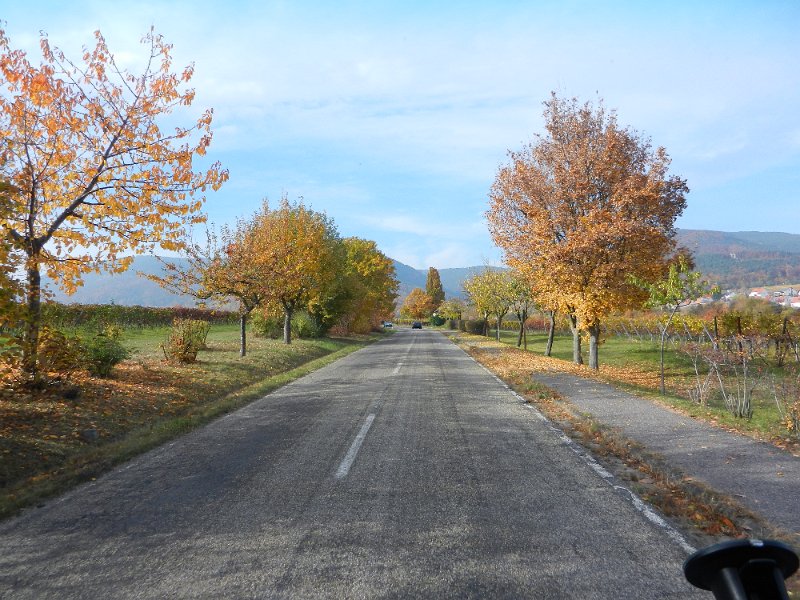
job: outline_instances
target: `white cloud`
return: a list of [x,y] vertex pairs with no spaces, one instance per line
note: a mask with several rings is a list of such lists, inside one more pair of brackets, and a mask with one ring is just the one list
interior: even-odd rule
[[486,255],[475,251],[475,245],[464,242],[459,243],[448,243],[436,251],[425,256],[424,261],[426,264],[434,266],[439,269],[469,266],[478,266],[487,265],[498,266],[502,264],[501,255],[499,249],[489,255]]
[[[800,142],[796,108],[800,102],[800,74],[793,59],[800,54],[796,31],[800,8],[771,2],[758,5],[679,2],[599,5],[588,1],[541,3],[472,3],[459,9],[446,3],[405,3],[233,1],[224,7],[208,0],[110,4],[96,0],[77,0],[68,4],[43,2],[39,12],[19,3],[5,8],[12,42],[37,50],[39,29],[47,30],[53,43],[72,53],[93,42],[92,31],[99,28],[122,61],[132,64],[142,51],[138,40],[153,24],[174,47],[175,68],[195,62],[196,108],[215,107],[215,138],[210,153],[226,160],[233,179],[207,205],[225,218],[252,213],[263,196],[303,195],[310,204],[329,213],[348,233],[364,228],[393,258],[424,267],[433,260],[479,263],[494,252],[482,218],[488,188],[508,149],[517,149],[541,129],[542,104],[552,90],[587,101],[603,96],[607,107],[617,109],[620,122],[646,134],[673,156],[673,171],[689,179],[694,214],[713,229],[715,217],[706,198],[725,195],[738,179],[768,173],[777,165],[798,165]],[[777,186],[766,176],[762,188],[778,203],[788,203],[791,186]],[[747,223],[746,213],[731,216]]]
[[426,217],[425,215],[413,216],[405,214],[396,214],[387,213],[376,216],[363,215],[358,219],[373,228],[385,231],[435,237],[439,239],[458,240],[471,237],[477,234],[485,234],[486,228],[485,223],[473,221],[462,222],[452,221],[446,223]]

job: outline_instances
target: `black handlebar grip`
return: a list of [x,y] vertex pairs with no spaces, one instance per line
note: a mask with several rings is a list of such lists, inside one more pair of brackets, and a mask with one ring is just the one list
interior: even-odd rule
[[800,564],[797,554],[786,544],[771,540],[736,540],[717,544],[697,551],[685,561],[683,568],[686,579],[693,585],[699,588],[712,591],[716,600],[789,600],[784,581],[795,572]]

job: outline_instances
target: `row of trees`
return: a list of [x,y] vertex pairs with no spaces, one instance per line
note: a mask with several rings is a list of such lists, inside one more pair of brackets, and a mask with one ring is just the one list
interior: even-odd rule
[[194,163],[203,157],[212,140],[212,110],[206,110],[189,126],[177,125],[172,113],[191,105],[196,94],[189,86],[194,67],[173,71],[170,45],[152,30],[142,40],[147,52],[140,75],[121,68],[98,31],[93,48],[86,48],[79,62],[73,61],[41,35],[42,60],[38,66],[30,62],[25,52],[13,49],[4,31],[0,30],[0,331],[21,332],[15,339],[21,350],[21,366],[28,382],[38,383],[42,299],[41,278],[43,272],[69,294],[82,284],[81,277],[91,271],[121,272],[128,267],[134,254],[162,251],[190,254],[193,272],[172,272],[163,283],[193,290],[200,297],[234,297],[240,302],[245,353],[244,326],[248,314],[257,308],[279,308],[286,314],[286,342],[290,341],[289,321],[296,310],[305,309],[327,327],[336,322],[351,330],[362,330],[392,311],[396,288],[392,265],[369,240],[340,239],[332,222],[324,215],[285,201],[273,211],[266,203],[254,217],[209,236],[207,249],[191,245],[185,232],[207,220],[202,210],[206,190],[217,190],[229,177],[218,162],[197,170]]
[[250,219],[239,219],[234,227],[223,227],[219,235],[209,231],[205,245],[193,245],[188,249],[189,263],[187,269],[178,269],[173,263],[165,263],[169,276],[156,280],[172,289],[204,299],[236,299],[239,304],[242,356],[246,355],[246,325],[249,316],[256,308],[268,314],[278,312],[283,314],[283,334],[285,343],[291,343],[291,319],[298,310],[306,311],[322,331],[336,325],[345,331],[365,332],[376,328],[393,313],[398,286],[392,261],[379,251],[374,242],[354,237],[341,239],[333,221],[324,214],[307,208],[302,202],[292,203],[284,197],[277,208],[271,208],[267,200]]

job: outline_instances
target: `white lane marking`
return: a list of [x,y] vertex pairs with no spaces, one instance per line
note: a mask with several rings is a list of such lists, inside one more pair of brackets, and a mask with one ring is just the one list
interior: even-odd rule
[[369,414],[356,437],[353,441],[347,453],[339,466],[335,475],[336,479],[343,479],[348,473],[365,438],[375,418],[375,414]]
[[[353,441],[347,453],[337,469],[335,476],[336,479],[342,479],[346,477],[367,434],[375,418],[375,414],[371,413],[367,417],[359,432]],[[394,369],[391,375],[398,375],[401,369],[404,365],[416,341],[416,335],[409,345],[403,356]],[[382,403],[382,399],[377,405],[372,407],[375,410],[379,409]]]
[[410,353],[413,346],[416,342],[416,335],[412,340],[401,360],[400,360],[395,368],[392,373],[392,375],[398,375],[401,369],[404,365]]
[[635,508],[641,512],[645,517],[655,525],[665,531],[669,537],[679,545],[688,554],[694,553],[696,548],[689,544],[682,534],[675,529],[656,513],[640,498],[636,494],[626,487],[618,485],[613,485],[614,489],[630,497],[630,499]]

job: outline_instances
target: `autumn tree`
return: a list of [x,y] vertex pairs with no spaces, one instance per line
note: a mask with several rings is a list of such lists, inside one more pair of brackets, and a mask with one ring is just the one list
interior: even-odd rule
[[510,308],[517,317],[520,327],[517,343],[517,347],[523,346],[527,351],[527,336],[526,323],[529,312],[534,305],[533,301],[532,290],[526,279],[519,272],[512,272],[510,275],[509,290]]
[[331,288],[336,282],[341,266],[341,241],[334,223],[325,214],[306,208],[302,202],[291,203],[284,197],[279,208],[269,212],[259,227],[263,227],[270,242],[263,252],[264,274],[270,281],[268,294],[271,301],[280,306],[284,314],[284,343],[291,344],[291,320],[297,309],[312,309],[322,306]]
[[485,284],[485,279],[481,278],[479,273],[474,273],[462,282],[462,288],[469,302],[477,313],[482,319],[484,323],[483,334],[488,336],[488,320],[491,313],[491,290]]
[[490,192],[489,229],[496,244],[504,250],[506,263],[539,283],[540,292],[550,300],[547,308],[565,312],[570,317],[576,342],[575,362],[580,362],[580,331],[589,332],[589,366],[598,369],[598,348],[601,320],[612,311],[639,305],[646,294],[630,282],[629,275],[653,282],[662,276],[675,245],[675,221],[685,207],[686,181],[668,174],[670,160],[664,148],[651,149],[650,141],[629,128],[619,126],[615,112],[606,112],[603,105],[579,104],[576,99],[565,100],[554,95],[544,104],[545,133],[518,152],[510,152],[510,163],[500,168]]
[[268,297],[267,292],[270,282],[265,276],[264,265],[260,263],[261,251],[268,239],[263,228],[258,227],[259,218],[270,210],[266,201],[260,210],[250,220],[238,219],[234,226],[222,226],[219,235],[212,229],[207,230],[205,244],[190,244],[184,249],[186,262],[180,264],[168,259],[161,259],[166,274],[159,276],[149,275],[148,277],[163,286],[178,293],[192,296],[202,301],[214,299],[224,302],[233,299],[237,302],[240,322],[240,356],[247,356],[247,324],[250,314],[265,303]]
[[[16,271],[20,265],[20,254],[19,250],[6,241],[0,244],[0,331],[4,328],[12,329],[17,325],[20,291],[20,286],[16,276]],[[0,222],[11,217],[12,195],[18,192],[7,182],[0,181]],[[0,353],[2,353],[2,347],[0,347]]]
[[348,289],[348,302],[339,320],[349,332],[364,333],[379,328],[381,321],[388,319],[394,311],[394,303],[397,296],[398,283],[393,262],[378,249],[376,242],[355,237],[349,237],[342,241],[346,254],[344,278]]
[[436,311],[445,299],[445,293],[442,284],[439,271],[435,267],[430,267],[427,274],[425,291],[432,301],[433,308],[431,312]]
[[152,30],[142,39],[147,54],[141,74],[132,74],[119,66],[99,31],[95,34],[95,48],[85,50],[79,62],[73,62],[43,36],[40,41],[43,62],[35,67],[21,50],[13,50],[4,32],[0,30],[0,178],[15,188],[7,210],[0,217],[0,239],[5,247],[17,248],[22,256],[24,308],[23,369],[32,381],[38,378],[37,358],[41,317],[41,275],[43,271],[68,293],[81,284],[81,275],[93,270],[124,271],[131,261],[130,253],[151,251],[157,248],[173,251],[183,248],[185,227],[205,220],[199,212],[207,189],[217,189],[228,177],[217,162],[205,171],[193,171],[193,158],[204,155],[212,138],[210,109],[188,126],[165,126],[164,118],[194,101],[194,91],[187,87],[193,73],[192,65],[177,73],[172,72],[171,46]]
[[474,274],[462,283],[463,289],[478,312],[487,320],[489,316],[495,316],[497,321],[496,330],[496,339],[500,341],[500,331],[503,318],[507,315],[514,300],[514,291],[512,290],[510,274],[506,271],[486,267],[482,272]]
[[446,300],[439,306],[438,311],[439,314],[442,318],[450,320],[460,320],[464,311],[464,305],[463,301],[457,298],[451,298]]
[[652,283],[631,276],[631,282],[647,291],[649,296],[645,306],[664,310],[667,316],[660,324],[660,388],[662,396],[666,393],[665,388],[664,357],[667,333],[675,316],[680,309],[687,306],[701,296],[718,291],[717,287],[702,279],[702,273],[692,270],[692,263],[685,255],[680,255],[669,266],[668,274],[665,278]]
[[420,288],[414,288],[405,299],[401,308],[401,314],[416,319],[423,319],[429,317],[433,311],[433,302],[426,292]]

